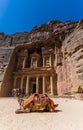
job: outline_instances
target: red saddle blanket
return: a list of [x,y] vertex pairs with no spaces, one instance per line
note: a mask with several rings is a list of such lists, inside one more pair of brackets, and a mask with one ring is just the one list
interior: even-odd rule
[[34,94],[32,95],[26,99],[23,100],[21,104],[21,107],[22,105],[23,109],[30,108],[31,111],[35,111],[46,110],[44,109],[51,111],[51,112],[54,111],[54,103],[47,95],[41,94]]

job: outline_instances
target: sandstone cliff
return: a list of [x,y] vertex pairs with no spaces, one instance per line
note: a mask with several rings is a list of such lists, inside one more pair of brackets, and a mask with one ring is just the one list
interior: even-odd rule
[[59,86],[59,90],[60,88],[62,93],[62,90],[64,94],[64,92],[66,93],[79,92],[83,92],[83,29],[77,26],[73,32],[74,33],[72,33],[68,36],[67,37],[63,42],[62,47],[63,59],[62,61],[63,63],[62,67],[58,67],[57,70],[60,78],[58,79],[59,81],[58,80]]
[[50,38],[54,38],[59,40],[63,40],[67,34],[68,36],[72,31],[73,33],[73,31],[77,24],[76,22],[66,21],[68,22],[63,23],[59,21],[51,21],[47,24],[44,24],[40,26],[34,27],[30,32],[16,33],[12,35],[5,35],[4,33],[0,33],[0,46],[15,46],[19,44],[23,44],[24,43],[37,41],[44,40]]

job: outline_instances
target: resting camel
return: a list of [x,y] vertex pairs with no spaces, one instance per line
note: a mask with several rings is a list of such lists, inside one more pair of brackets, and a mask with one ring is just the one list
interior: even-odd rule
[[14,88],[12,92],[13,96],[17,96],[18,101],[20,106],[20,109],[18,109],[14,112],[19,113],[36,112],[43,111],[41,112],[46,111],[54,112],[56,106],[57,108],[58,104],[54,104],[53,100],[50,99],[47,94],[41,94],[37,93],[33,94],[30,96],[29,95],[24,97],[23,93],[22,93],[21,89],[17,88],[15,90]]

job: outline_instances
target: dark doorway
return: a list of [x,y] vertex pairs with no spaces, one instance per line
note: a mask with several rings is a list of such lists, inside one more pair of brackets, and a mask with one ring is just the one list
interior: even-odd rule
[[36,93],[36,84],[33,84],[33,93]]

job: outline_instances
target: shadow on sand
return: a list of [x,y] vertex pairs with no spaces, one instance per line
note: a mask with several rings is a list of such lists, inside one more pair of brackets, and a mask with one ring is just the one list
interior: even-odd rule
[[31,112],[32,113],[55,113],[62,112],[62,110],[60,110],[56,109],[58,110],[54,110],[54,112],[47,111],[43,111]]
[[18,110],[15,111],[16,114],[29,113],[55,113],[62,112],[62,110],[59,110],[57,109],[52,112],[48,111],[37,111],[31,112],[33,111],[29,112],[26,112],[18,109]]

